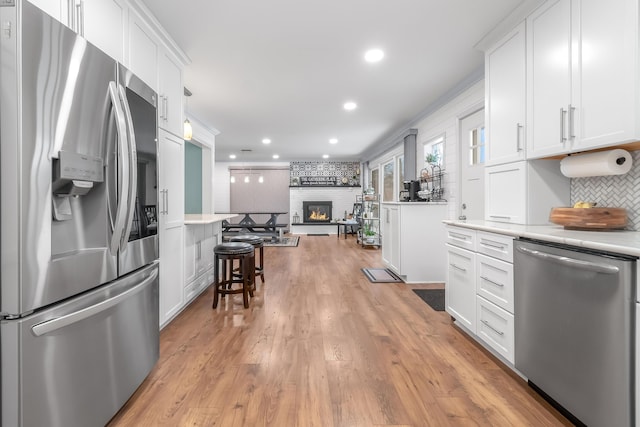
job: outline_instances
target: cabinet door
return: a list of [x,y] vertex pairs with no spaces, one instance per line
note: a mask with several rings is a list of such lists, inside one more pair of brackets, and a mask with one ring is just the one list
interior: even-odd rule
[[126,3],[122,0],[82,0],[82,20],[80,33],[89,41],[118,61],[124,63],[125,55],[125,30],[126,26],[128,9]]
[[526,162],[522,161],[503,165],[485,167],[485,187],[486,192],[485,196],[486,204],[485,210],[486,220],[504,222],[510,222],[522,224],[526,224],[527,202],[526,171]]
[[487,92],[486,103],[488,164],[504,163],[524,159],[524,128],[525,124],[526,62],[525,23],[523,22],[486,53],[486,88]]
[[197,269],[198,247],[199,237],[201,234],[201,225],[195,225],[191,224],[185,226],[185,262],[184,266],[185,276],[185,284],[192,282],[197,276]]
[[475,262],[475,253],[462,249],[447,244],[447,278],[445,286],[445,291],[446,311],[462,325],[467,328],[470,332],[475,333],[476,317]]
[[527,87],[527,157],[532,158],[553,155],[569,151],[568,111],[571,100],[571,2],[567,0],[550,0],[527,18],[527,54],[528,58]]
[[598,0],[581,0],[574,12],[580,17],[579,25],[574,25],[574,45],[580,49],[579,54],[574,54],[575,62],[573,77],[574,86],[572,94],[574,98],[576,135],[574,151],[625,142],[636,141],[639,137],[637,129],[638,111],[636,96],[638,92],[638,11],[637,1],[627,0],[602,1]]
[[383,227],[382,246],[382,253],[383,261],[398,274],[403,274],[400,270],[400,218],[398,206],[388,205],[382,207],[383,217],[381,218]]
[[160,127],[172,133],[181,137],[183,136],[183,96],[182,69],[178,62],[167,51],[161,50],[158,62],[159,82],[159,93],[160,101],[158,111],[159,118],[158,123]]
[[[183,264],[181,250],[183,246],[183,227],[174,227],[161,231],[160,237],[160,288],[159,292],[160,308],[160,325],[162,326],[168,322],[182,307],[184,302],[183,281]],[[179,255],[175,253],[179,251]]]
[[58,21],[66,24],[65,19],[66,16],[67,0],[29,0],[29,2],[36,6],[43,11]]
[[158,57],[159,51],[158,42],[155,35],[150,27],[135,12],[131,11],[129,15],[129,42],[127,67],[147,84],[156,91],[158,90]]
[[203,267],[205,271],[213,267],[214,263],[214,257],[213,250],[217,242],[217,235],[214,231],[214,224],[207,224],[203,226],[203,238],[201,250],[201,256]]
[[182,225],[184,220],[184,140],[161,130],[159,133],[160,137],[160,168],[159,172],[161,213],[160,218],[163,220],[166,227]]

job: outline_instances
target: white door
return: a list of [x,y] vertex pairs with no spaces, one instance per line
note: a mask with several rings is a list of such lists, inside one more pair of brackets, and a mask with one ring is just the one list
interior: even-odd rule
[[460,196],[459,219],[474,220],[479,220],[484,218],[484,174],[485,152],[484,123],[484,109],[481,109],[476,112],[462,118],[459,125],[460,133],[459,137],[460,149],[460,163],[459,167],[461,179],[460,182]]

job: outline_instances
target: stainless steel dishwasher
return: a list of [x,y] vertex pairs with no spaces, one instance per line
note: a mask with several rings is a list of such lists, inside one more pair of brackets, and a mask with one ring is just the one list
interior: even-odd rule
[[546,242],[518,239],[514,245],[515,321],[515,367],[528,378],[529,384],[553,400],[581,422],[591,426],[630,426],[634,424],[634,359],[636,258]]

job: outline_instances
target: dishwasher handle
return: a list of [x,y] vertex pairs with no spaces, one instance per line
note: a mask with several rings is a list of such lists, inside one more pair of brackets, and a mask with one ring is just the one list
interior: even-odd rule
[[523,253],[540,259],[583,270],[606,274],[618,274],[620,269],[616,266],[596,263],[576,259],[564,256],[560,256],[543,252],[538,250],[534,250],[519,246],[515,246],[517,250]]

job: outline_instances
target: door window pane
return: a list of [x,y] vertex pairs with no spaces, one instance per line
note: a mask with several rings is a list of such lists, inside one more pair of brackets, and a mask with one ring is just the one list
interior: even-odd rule
[[471,166],[484,164],[485,160],[485,139],[484,126],[469,131],[469,164]]

